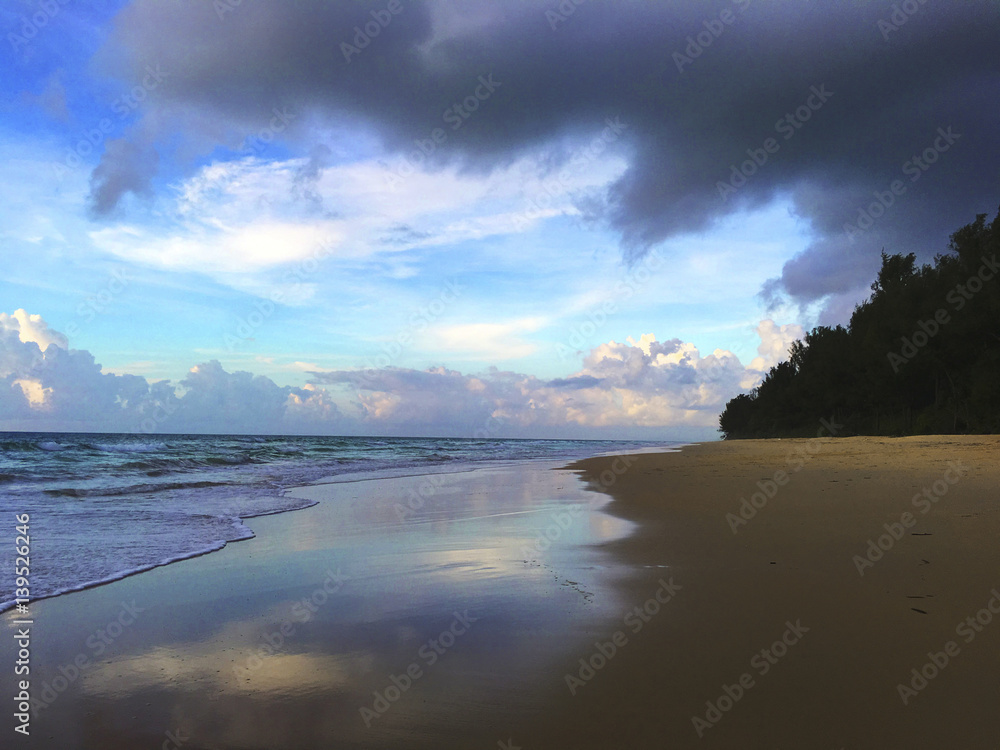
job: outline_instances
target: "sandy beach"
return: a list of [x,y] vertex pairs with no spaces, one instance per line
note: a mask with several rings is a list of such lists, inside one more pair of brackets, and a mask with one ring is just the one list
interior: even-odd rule
[[815,748],[995,748],[1000,746],[1000,595],[997,439],[990,437],[744,441],[687,446],[681,452],[590,459],[564,469],[544,461],[444,475],[314,485],[295,491],[321,503],[305,510],[250,520],[257,537],[208,555],[33,605],[32,694],[48,704],[33,717],[29,748],[430,748]]
[[[1000,700],[1000,535],[998,439],[994,437],[937,437],[740,441],[691,446],[676,454],[639,457],[632,469],[604,489],[616,498],[612,510],[642,523],[639,533],[609,546],[633,565],[629,600],[640,606],[656,587],[661,572],[645,566],[665,563],[681,591],[583,689],[540,724],[528,747],[898,748],[1000,748],[1000,721],[994,709]],[[595,459],[578,465],[598,483],[609,460]],[[577,674],[582,665],[567,658],[565,671]],[[744,508],[743,498],[762,506]]]

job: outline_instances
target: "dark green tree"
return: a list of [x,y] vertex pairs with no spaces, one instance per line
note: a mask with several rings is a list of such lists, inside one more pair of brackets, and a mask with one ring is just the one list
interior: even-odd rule
[[726,438],[793,436],[815,434],[820,418],[831,418],[845,425],[844,434],[918,434],[964,432],[994,432],[1000,430],[1000,268],[995,257],[1000,250],[1000,211],[990,224],[983,214],[951,236],[948,252],[937,256],[932,265],[917,266],[915,254],[882,254],[882,263],[869,298],[855,308],[848,327],[817,327],[790,347],[788,360],[773,367],[758,387],[729,401],[720,418],[720,429]]

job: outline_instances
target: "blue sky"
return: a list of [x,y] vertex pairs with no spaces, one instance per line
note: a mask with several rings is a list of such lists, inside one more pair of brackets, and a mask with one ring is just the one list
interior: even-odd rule
[[[425,393],[344,386],[350,372],[379,368],[415,378],[437,368],[460,373],[471,390],[479,373],[515,373],[539,385],[519,389],[535,411],[562,403],[544,383],[600,371],[599,347],[614,344],[645,358],[643,367],[682,368],[669,382],[595,382],[579,395],[597,405],[586,417],[571,409],[539,421],[489,389],[472,410],[505,418],[507,434],[562,432],[629,435],[710,435],[724,400],[752,384],[806,328],[818,322],[845,322],[852,304],[863,298],[875,253],[867,247],[855,279],[797,297],[788,272],[829,238],[807,200],[822,180],[791,174],[781,181],[780,151],[758,191],[722,201],[714,188],[743,148],[759,146],[758,128],[701,174],[697,188],[719,200],[683,209],[675,187],[657,208],[654,189],[635,199],[636,172],[649,158],[649,108],[601,94],[565,121],[542,123],[530,135],[509,141],[489,124],[524,106],[519,124],[534,117],[510,77],[460,76],[477,109],[455,129],[415,98],[404,124],[394,104],[368,112],[362,91],[328,101],[323,82],[286,68],[269,33],[260,42],[279,81],[255,91],[241,75],[239,46],[255,44],[238,25],[268,11],[253,3],[180,21],[181,5],[169,19],[177,28],[157,28],[160,9],[151,3],[7,3],[0,12],[6,39],[0,125],[0,241],[5,262],[0,294],[13,348],[35,346],[45,360],[45,342],[92,354],[104,374],[139,376],[149,385],[166,380],[179,400],[193,387],[181,384],[194,366],[216,360],[225,374],[246,370],[271,381],[285,400],[320,391],[338,407],[336,420],[310,420],[309,431],[466,431],[467,418],[444,421]],[[384,54],[382,75],[395,82],[389,45],[422,49],[430,76],[442,63],[429,52],[471,35],[496,36],[496,19],[422,2],[408,6],[352,63],[323,58],[340,81]],[[43,394],[60,379],[36,363],[32,371],[0,371],[16,392],[1,427],[127,427],[120,415],[86,425]],[[722,353],[739,363],[725,379],[698,373],[698,361]],[[629,398],[662,400],[656,418],[637,417]],[[650,334],[679,352],[672,362],[640,341]],[[422,8],[423,37],[387,37],[416,19]],[[351,18],[330,18],[333,39],[352,33]],[[439,140],[428,160],[413,151],[432,142],[437,128]],[[531,36],[552,33],[529,16]],[[294,424],[260,424],[260,431],[291,429]],[[427,400],[425,413],[399,405]],[[16,323],[15,309],[39,320]],[[194,61],[185,44],[202,43]],[[816,266],[841,273],[828,259]],[[625,367],[628,355],[607,355]]]

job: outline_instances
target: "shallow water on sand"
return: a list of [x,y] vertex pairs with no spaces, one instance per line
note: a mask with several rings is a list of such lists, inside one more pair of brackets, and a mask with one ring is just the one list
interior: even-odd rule
[[[604,441],[286,436],[99,434],[68,433],[0,433],[0,512],[29,516],[32,541],[31,599],[36,599],[112,580],[156,566],[218,550],[230,542],[251,538],[253,533],[242,519],[306,507],[313,502],[288,495],[287,488],[331,477],[345,479],[456,470],[517,460],[545,458],[566,459],[639,448],[649,444]],[[14,605],[13,553],[0,552],[0,612]]]
[[[560,664],[621,613],[614,583],[625,571],[600,545],[628,534],[633,524],[600,512],[607,496],[587,490],[576,475],[544,462],[462,472],[320,485],[296,489],[294,497],[320,504],[299,512],[250,521],[257,537],[214,554],[161,568],[94,589],[34,604],[33,698],[52,702],[34,716],[31,747],[159,747],[170,739],[187,737],[182,747],[257,748],[354,747],[493,747],[537,709],[539,694],[564,687]],[[65,677],[81,655],[85,663],[72,681]]]

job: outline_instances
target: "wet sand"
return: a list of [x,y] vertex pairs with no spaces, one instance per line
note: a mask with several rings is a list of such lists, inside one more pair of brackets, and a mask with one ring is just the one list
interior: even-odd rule
[[[323,502],[311,509],[248,521],[258,538],[101,587],[33,604],[33,695],[63,679],[54,702],[34,717],[28,743],[7,729],[16,746],[46,748],[686,748],[1000,748],[1000,613],[993,589],[1000,591],[1000,440],[992,437],[746,441],[689,446],[677,453],[591,459],[562,471],[542,462],[459,474],[312,486],[297,491]],[[912,668],[932,675],[901,697],[898,685],[913,681]],[[5,666],[0,683],[7,693],[13,670]],[[0,657],[14,663],[8,637]],[[72,678],[74,658],[88,662]]]
[[[316,485],[294,491],[322,502],[305,510],[248,520],[257,537],[214,553],[149,571],[110,584],[32,604],[32,697],[49,703],[32,718],[30,742],[4,729],[20,748],[372,748],[495,747],[520,721],[537,715],[566,643],[586,642],[621,606],[615,592],[629,568],[600,546],[630,533],[636,525],[598,510],[610,499],[588,491],[576,475],[548,461],[468,472]],[[12,638],[3,639],[2,664],[13,665]],[[0,676],[0,688],[13,694],[12,666]],[[15,615],[4,613],[9,630]]]

